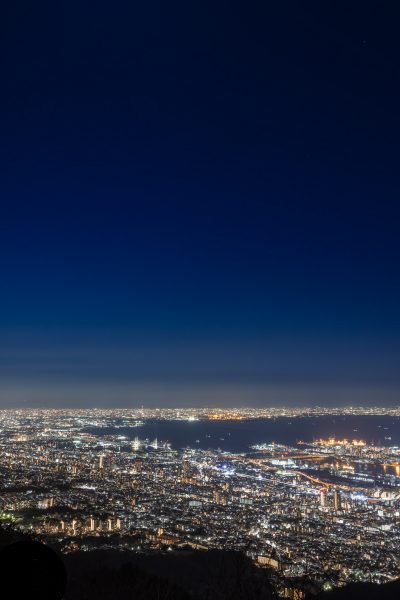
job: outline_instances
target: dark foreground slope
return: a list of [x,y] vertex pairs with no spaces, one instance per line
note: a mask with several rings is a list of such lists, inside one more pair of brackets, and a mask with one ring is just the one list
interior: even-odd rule
[[[67,586],[59,597],[68,600],[245,600],[275,600],[276,596],[270,574],[267,570],[258,568],[245,555],[235,552],[213,551],[185,551],[145,554],[113,550],[105,551],[77,552],[65,556],[36,543],[40,554],[52,553],[67,576]],[[14,546],[34,544],[29,537],[0,527],[0,597],[45,599],[56,600],[55,594],[43,595],[43,589],[53,589],[51,582],[52,576],[48,575],[48,581],[43,581],[46,572],[53,574],[54,566],[50,555],[50,571],[46,567],[38,572],[36,554],[33,561],[28,559],[25,550],[18,560]],[[306,600],[400,600],[400,580],[383,585],[369,584],[354,584],[316,595],[308,593],[315,588],[310,581],[303,581],[301,585],[295,584],[294,588],[308,590]],[[23,594],[18,595],[18,590],[24,590]],[[36,585],[39,592],[33,593]]]
[[[0,529],[0,597],[49,600],[63,599],[68,600],[207,600],[273,600],[272,588],[268,574],[265,570],[256,568],[250,559],[237,552],[209,551],[183,551],[167,553],[141,554],[119,550],[79,552],[61,556],[57,549],[51,549],[8,527]],[[62,572],[60,581],[53,581],[54,566],[57,562]]]
[[329,592],[324,593],[314,597],[313,600],[400,600],[400,580],[395,580],[395,581],[380,585],[376,584],[364,583],[350,584],[344,587],[335,589]]
[[181,599],[212,600],[268,600],[273,598],[272,588],[266,571],[256,568],[244,555],[234,552],[211,551],[207,552],[182,552],[163,555],[139,555],[132,553],[94,551],[89,553],[75,553],[66,557],[65,561],[69,577],[66,600],[118,599],[123,600],[133,597],[138,600],[160,600],[172,598]]
[[[65,560],[69,577],[66,600],[99,600],[135,598],[139,600],[165,600],[170,598],[194,600],[277,600],[269,571],[258,568],[244,555],[236,552],[216,551],[201,552],[195,551],[142,555],[131,553],[111,551],[95,551],[88,553],[75,553],[67,556]],[[307,600],[400,600],[400,579],[384,585],[362,583],[349,585],[316,595],[307,594]],[[314,588],[305,581],[304,590]]]

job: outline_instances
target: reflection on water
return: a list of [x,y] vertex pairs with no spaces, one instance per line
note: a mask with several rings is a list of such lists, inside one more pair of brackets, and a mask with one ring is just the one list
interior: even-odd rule
[[[155,439],[170,442],[173,448],[191,447],[210,448],[233,452],[246,452],[251,445],[274,442],[294,446],[299,440],[309,441],[334,436],[339,439],[344,438],[352,439],[357,431],[357,436],[372,444],[388,446],[400,445],[400,417],[380,416],[328,416],[316,417],[311,417],[258,419],[238,421],[146,421],[142,427],[132,429],[128,428],[119,428],[118,433],[132,439],[137,435],[142,439]],[[93,433],[106,434],[116,433],[114,428],[91,429]]]
[[[319,474],[319,476],[333,483],[340,481],[348,481],[361,482],[368,486],[380,484],[391,485],[399,485],[399,481],[397,481],[393,478],[400,477],[400,464],[382,464],[378,462],[368,462],[357,460],[342,460],[337,457],[328,457],[319,465],[319,469],[315,471],[315,475]],[[305,460],[298,463],[300,468],[308,465],[308,471],[310,471],[310,466],[309,461]]]

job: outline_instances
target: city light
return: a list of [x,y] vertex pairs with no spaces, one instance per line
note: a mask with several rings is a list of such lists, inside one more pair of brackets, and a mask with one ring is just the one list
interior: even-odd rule
[[[202,550],[217,548],[241,550],[250,556],[258,566],[272,568],[278,582],[306,575],[315,579],[326,573],[336,585],[362,580],[381,582],[400,576],[400,505],[399,446],[376,445],[367,441],[332,437],[301,441],[293,445],[273,443],[267,439],[240,452],[195,446],[180,448],[159,438],[150,439],[137,435],[137,423],[180,421],[183,429],[189,421],[198,420],[211,427],[226,417],[226,423],[239,420],[290,418],[336,415],[381,415],[400,416],[400,409],[278,409],[238,409],[225,411],[205,409],[69,410],[4,410],[0,416],[0,450],[2,458],[2,493],[0,499],[0,520],[60,547],[63,552],[113,547],[141,551],[187,548]],[[125,434],[132,427],[132,435]]]

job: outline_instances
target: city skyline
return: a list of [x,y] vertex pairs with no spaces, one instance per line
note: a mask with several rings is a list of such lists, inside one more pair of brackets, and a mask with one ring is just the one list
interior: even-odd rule
[[0,521],[22,534],[49,544],[64,556],[75,554],[78,561],[85,561],[88,552],[105,551],[104,556],[123,556],[125,561],[160,555],[190,556],[196,565],[204,554],[214,550],[240,552],[260,569],[267,569],[266,576],[280,597],[303,600],[310,585],[318,592],[360,582],[389,583],[397,580],[400,572],[399,549],[400,460],[399,431],[400,408],[321,408],[307,409],[103,409],[11,409],[0,412],[0,449],[4,458],[0,466],[3,484],[0,506]]

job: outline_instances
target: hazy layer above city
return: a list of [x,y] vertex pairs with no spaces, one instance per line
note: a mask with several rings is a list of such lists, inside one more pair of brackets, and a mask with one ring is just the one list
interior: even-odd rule
[[69,408],[96,407],[112,408],[117,407],[199,407],[237,407],[252,406],[256,407],[301,406],[367,406],[371,405],[384,407],[398,405],[399,391],[398,386],[379,386],[302,384],[233,384],[229,383],[207,384],[203,382],[181,383],[166,382],[150,383],[114,383],[108,382],[104,384],[85,382],[78,383],[53,382],[23,381],[2,381],[0,388],[0,408],[25,407],[39,407],[50,408],[65,407]]
[[56,339],[43,335],[3,336],[0,346],[0,406],[56,406],[109,406],[205,406],[354,405],[391,405],[397,402],[400,389],[397,348],[386,339],[377,344],[374,338],[355,339],[326,336],[324,347],[317,336],[299,340],[277,335],[210,340],[200,336],[196,339],[150,339],[144,335],[134,344],[128,339],[123,340],[110,336],[97,340],[61,333]]

